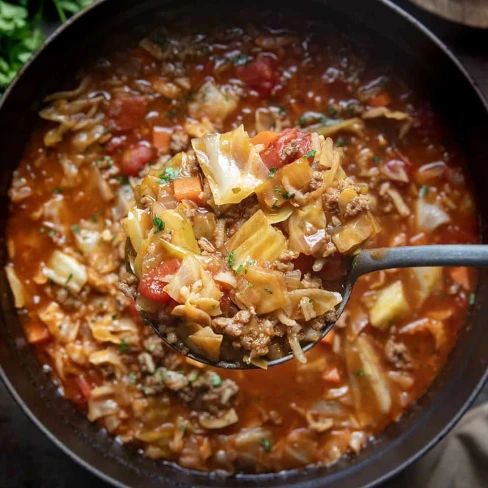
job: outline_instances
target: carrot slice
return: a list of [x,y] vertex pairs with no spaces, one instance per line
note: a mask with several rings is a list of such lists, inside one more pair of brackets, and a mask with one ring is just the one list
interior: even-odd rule
[[164,153],[168,153],[170,149],[170,143],[171,135],[167,128],[161,127],[154,127],[152,135],[153,139],[153,146],[160,151]]
[[280,134],[275,132],[269,131],[261,131],[255,136],[251,139],[252,144],[255,145],[262,145],[264,146],[263,151],[267,149],[271,144],[277,140]]
[[332,345],[334,338],[335,333],[334,330],[330,330],[321,341],[322,344],[325,344]]
[[467,267],[451,267],[449,271],[450,278],[455,282],[459,283],[465,290],[470,290],[470,283],[469,272]]
[[388,92],[384,91],[382,92],[368,100],[368,104],[373,107],[384,107],[389,105],[393,102],[392,101],[391,97]]
[[35,322],[27,325],[25,330],[27,337],[28,342],[31,344],[36,344],[40,342],[44,341],[50,338],[51,336],[48,329],[44,325],[40,323]]
[[173,181],[173,185],[174,193],[175,198],[180,201],[184,199],[191,200],[197,200],[199,196],[202,191],[202,186],[199,177],[191,177],[187,178],[178,178]]
[[341,379],[340,373],[339,372],[337,368],[334,368],[324,372],[322,375],[322,379],[327,382],[336,384],[340,383]]

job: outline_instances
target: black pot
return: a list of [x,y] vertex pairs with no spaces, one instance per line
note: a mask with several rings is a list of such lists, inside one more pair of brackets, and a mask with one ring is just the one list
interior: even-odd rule
[[[0,373],[12,395],[35,424],[54,442],[80,464],[116,486],[144,487],[157,486],[186,487],[273,487],[284,486],[306,488],[371,486],[386,480],[423,454],[444,436],[468,407],[482,387],[487,376],[488,354],[488,270],[480,271],[476,304],[446,366],[429,390],[399,422],[391,425],[357,456],[346,457],[331,468],[319,467],[266,475],[242,475],[226,479],[207,474],[181,469],[172,464],[152,461],[139,455],[133,447],[120,445],[58,394],[54,385],[40,366],[22,331],[2,267],[0,275],[1,305],[0,324]],[[445,46],[414,19],[385,0],[324,0],[315,2],[305,1],[288,13],[292,18],[297,10],[325,24],[340,26],[354,38],[366,40],[374,45],[377,59],[395,65],[396,70],[429,95],[451,129],[457,142],[464,152],[475,189],[480,216],[482,237],[486,240],[488,164],[488,109],[475,84]],[[45,94],[61,89],[87,59],[89,52],[98,57],[102,49],[119,49],[142,36],[152,27],[165,21],[168,13],[177,10],[177,16],[188,15],[183,9],[194,10],[191,1],[138,0],[105,0],[96,4],[64,25],[22,71],[5,95],[0,108],[0,185],[2,226],[0,233],[4,242],[8,204],[7,189],[24,147],[38,118],[37,111]],[[217,28],[221,19],[227,18],[229,9],[236,15],[236,9],[229,2],[214,6],[207,2],[204,7]],[[253,7],[262,12],[264,4],[283,11],[283,7],[263,0]],[[0,246],[1,260],[6,261],[5,246]]]

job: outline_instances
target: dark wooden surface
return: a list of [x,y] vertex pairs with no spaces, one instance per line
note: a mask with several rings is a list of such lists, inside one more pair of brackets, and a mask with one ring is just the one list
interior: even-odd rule
[[417,5],[443,17],[460,23],[479,28],[488,28],[488,0],[409,0]]
[[[17,406],[6,391],[4,386],[0,382],[0,488],[65,488],[107,488],[109,486],[79,466],[55,446],[42,434],[30,422]],[[415,7],[407,0],[398,0],[397,3],[414,15],[427,25],[450,45],[488,97],[488,31],[473,30],[442,20]],[[402,475],[385,485],[389,487],[402,486]],[[485,388],[476,403],[488,401],[488,389]]]

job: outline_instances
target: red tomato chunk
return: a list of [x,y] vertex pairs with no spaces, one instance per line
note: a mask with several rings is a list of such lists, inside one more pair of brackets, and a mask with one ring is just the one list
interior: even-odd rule
[[180,260],[173,259],[162,264],[146,275],[143,275],[138,287],[138,290],[140,294],[149,299],[162,303],[168,303],[171,301],[171,297],[163,290],[167,283],[165,278],[176,273],[176,272],[180,266]]
[[128,97],[117,98],[111,101],[107,111],[107,115],[109,120],[109,128],[118,131],[126,131],[137,127],[141,125],[146,115],[148,102],[147,99],[141,96],[126,96]]
[[124,151],[121,162],[119,164],[121,173],[128,176],[137,176],[140,170],[154,158],[154,150],[147,146],[143,145],[139,145],[135,147]]
[[258,57],[246,65],[238,66],[236,69],[237,76],[252,89],[259,93],[260,97],[265,98],[269,96],[274,88],[279,83],[276,65],[276,61],[272,57],[263,55]]
[[287,164],[292,162],[308,153],[311,148],[310,134],[301,134],[297,128],[284,130],[279,138],[268,147],[261,155],[263,161],[267,166],[269,168],[274,168],[278,169]]

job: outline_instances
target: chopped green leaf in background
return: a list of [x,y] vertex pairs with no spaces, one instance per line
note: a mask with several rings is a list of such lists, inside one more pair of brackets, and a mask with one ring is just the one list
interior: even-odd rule
[[27,61],[31,55],[41,44],[45,37],[40,28],[41,21],[49,16],[53,10],[62,22],[66,21],[67,17],[81,10],[94,0],[47,0],[43,1],[19,0],[15,5],[0,0],[0,94],[4,91],[19,70]]

